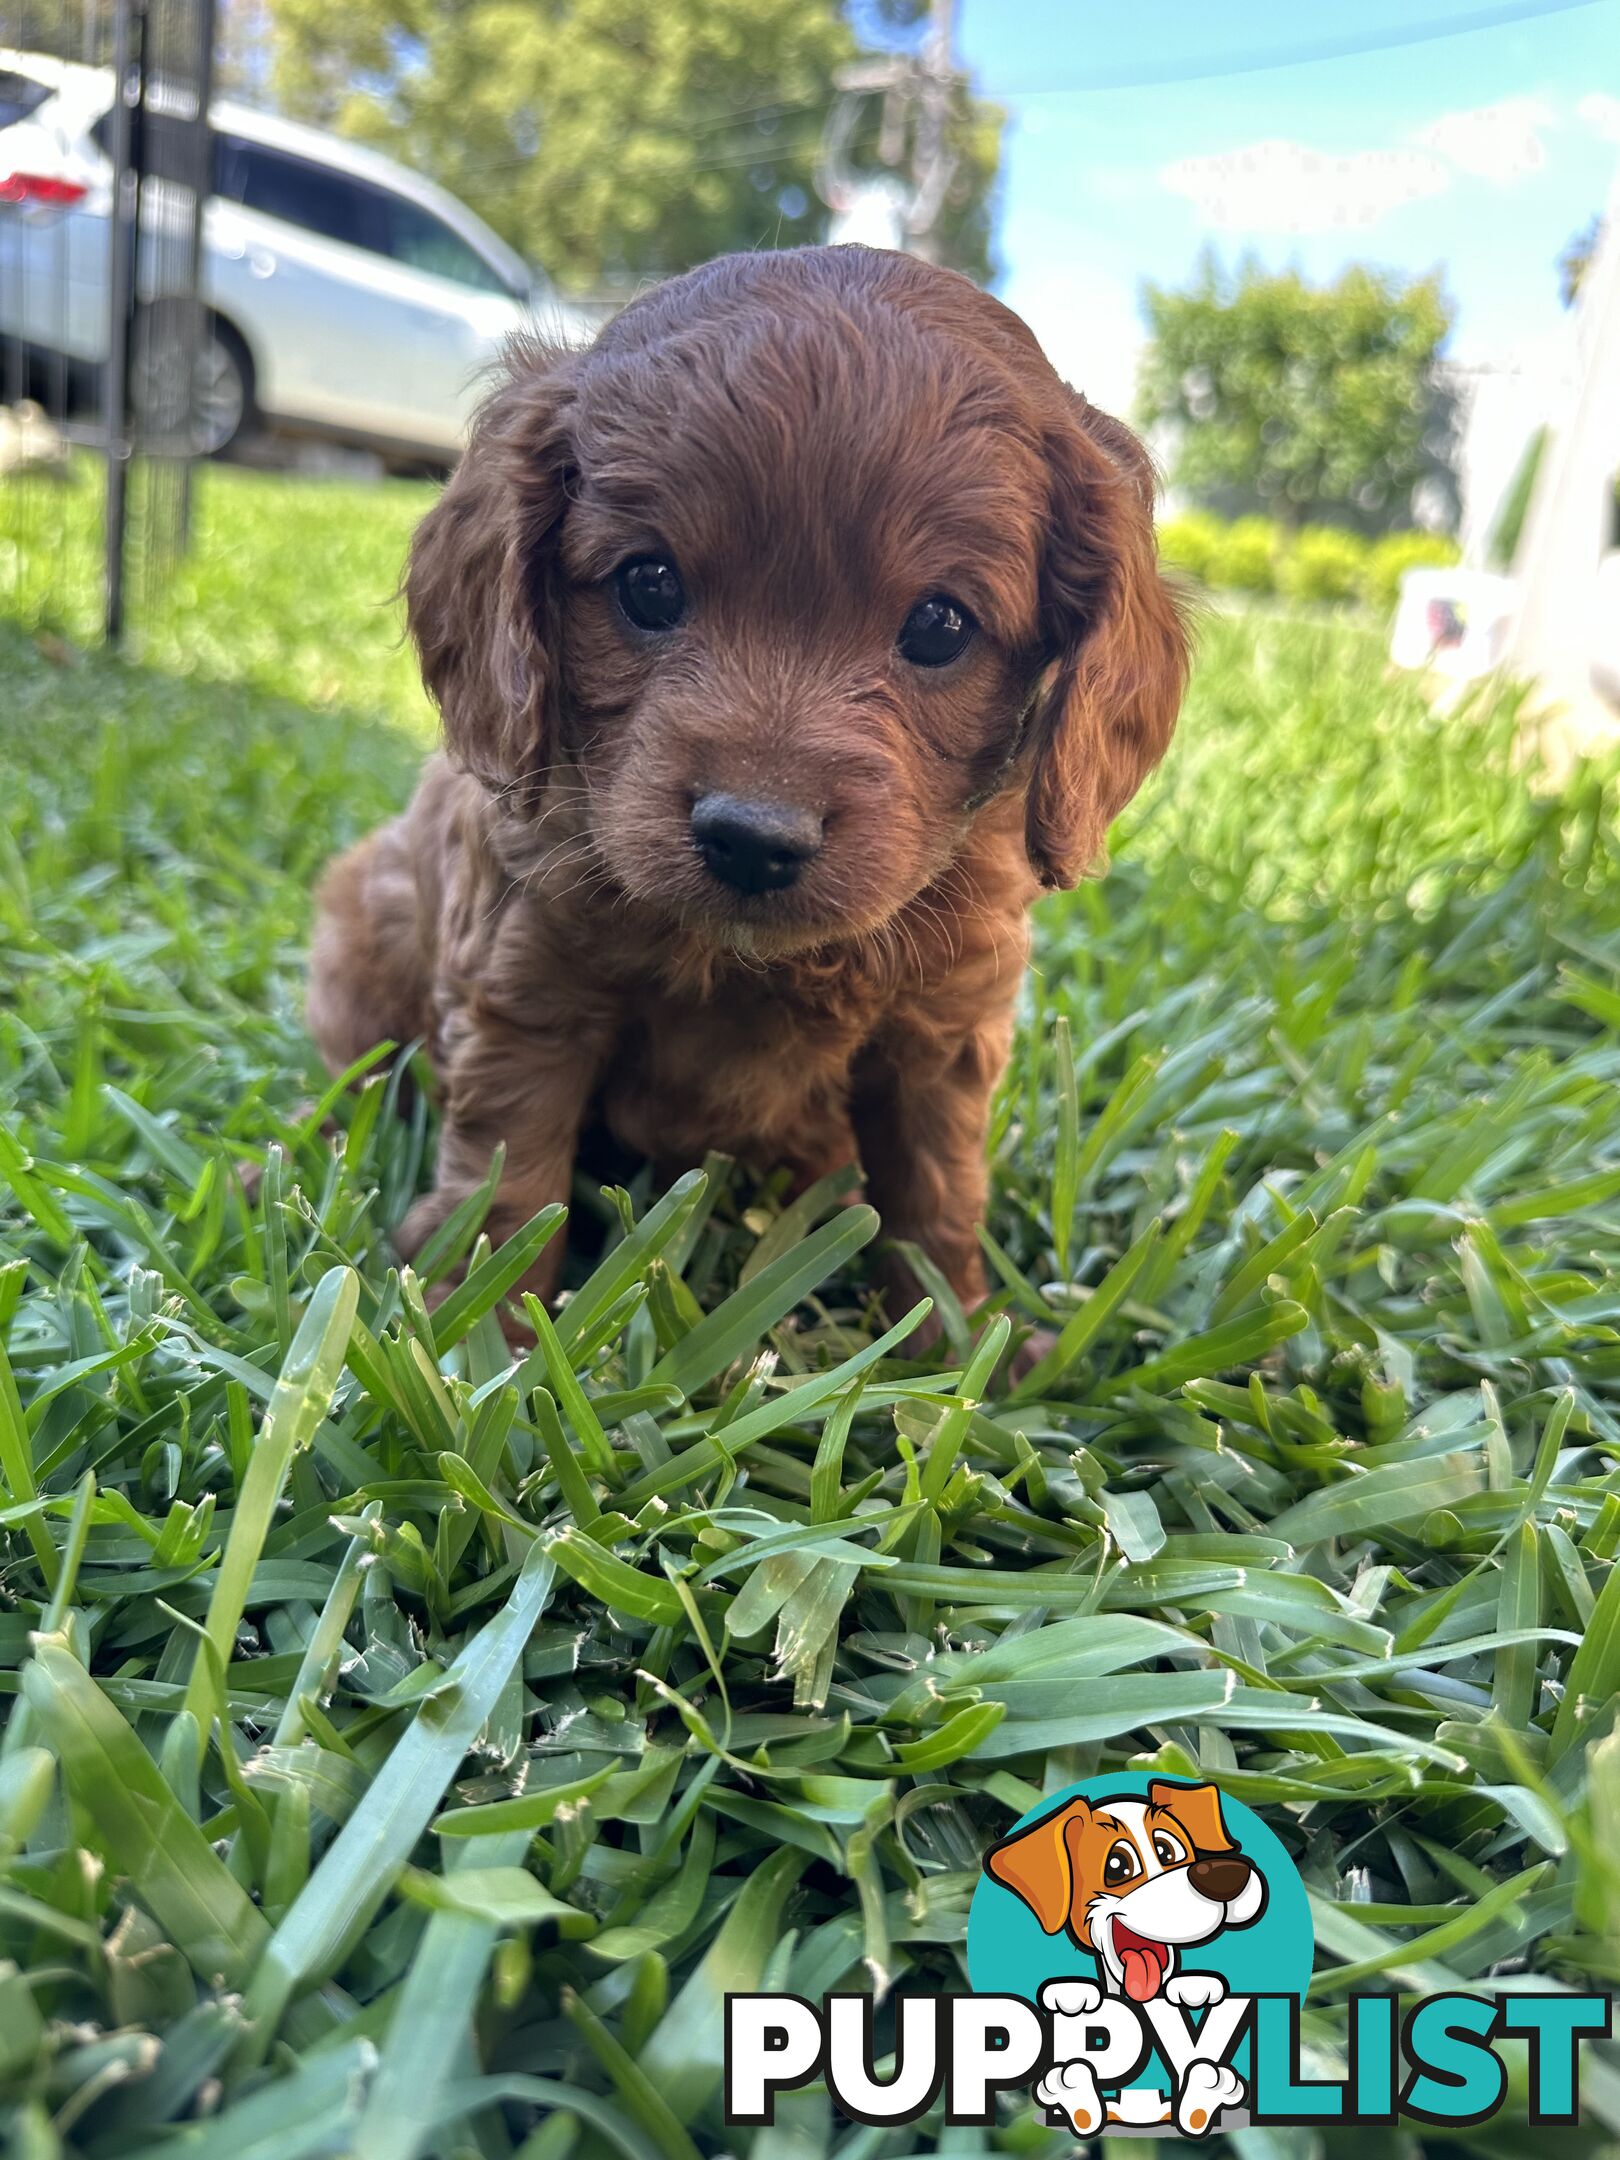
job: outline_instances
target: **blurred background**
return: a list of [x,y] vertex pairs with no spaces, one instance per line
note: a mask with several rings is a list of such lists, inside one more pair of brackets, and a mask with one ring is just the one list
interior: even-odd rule
[[[1595,725],[1620,679],[1614,468],[1620,464],[1620,364],[1603,242],[1620,143],[1620,10],[1613,0],[1439,0],[1421,15],[1394,0],[1304,18],[1280,1],[1219,7],[1167,0],[1127,12],[1056,0],[679,0],[648,12],[597,0],[438,6],[418,0],[0,0],[0,473],[62,472],[76,446],[106,459],[102,620],[122,635],[129,581],[149,604],[190,536],[191,466],[200,457],[350,479],[446,471],[502,338],[525,320],[580,341],[640,287],[722,251],[832,239],[908,248],[987,282],[1031,323],[1060,373],[1145,430],[1166,472],[1165,553],[1209,589],[1392,610],[1408,570],[1425,568],[1392,641],[1397,658],[1467,677],[1514,656]],[[58,520],[47,495],[24,564],[18,508],[5,574],[42,586]]]

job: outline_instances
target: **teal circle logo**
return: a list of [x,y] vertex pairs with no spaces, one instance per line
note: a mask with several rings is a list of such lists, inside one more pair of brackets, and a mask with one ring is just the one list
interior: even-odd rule
[[1011,1994],[1036,2003],[1045,1984],[1072,1978],[1140,2008],[1163,1996],[1196,2000],[1202,1974],[1215,1976],[1229,1995],[1304,1994],[1313,1970],[1314,1936],[1306,1892],[1279,1838],[1247,1805],[1221,1793],[1213,1782],[1127,1772],[1085,1779],[1056,1793],[1018,1820],[986,1854],[969,1913],[966,1960],[974,1992]]

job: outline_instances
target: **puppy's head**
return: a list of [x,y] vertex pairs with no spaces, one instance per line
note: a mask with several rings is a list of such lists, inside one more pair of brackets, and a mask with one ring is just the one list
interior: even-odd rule
[[985,807],[1021,792],[1028,857],[1042,883],[1072,884],[1099,856],[1108,824],[1167,746],[1183,686],[1187,651],[1173,597],[1156,570],[1149,466],[1134,437],[1062,386],[1017,318],[963,279],[902,256],[846,247],[725,259],[638,299],[581,355],[519,348],[449,487],[416,536],[408,580],[410,622],[453,755],[515,804],[539,804],[548,776],[566,766],[582,784],[594,856],[613,886],[723,946],[774,954],[873,931],[947,868]]
[[1251,1925],[1266,1907],[1265,1878],[1226,1832],[1217,1787],[1154,1782],[1145,1799],[1075,1800],[998,1844],[985,1858],[985,1872],[1012,1891],[1034,1912],[1046,1934],[1066,1932],[1076,1944],[1095,1953],[1111,1986],[1139,2001],[1152,1997],[1175,1966],[1177,1949],[1208,1940],[1223,1929]]

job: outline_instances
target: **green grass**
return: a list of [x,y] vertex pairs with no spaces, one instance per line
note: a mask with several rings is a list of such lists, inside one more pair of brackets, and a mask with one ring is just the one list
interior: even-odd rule
[[[773,2132],[727,2133],[718,2120],[719,1997],[728,1987],[955,1986],[980,1851],[1047,1788],[1124,1763],[1205,1769],[1268,1813],[1311,1888],[1320,1952],[1306,2038],[1332,2063],[1349,1986],[1608,1985],[1620,1975],[1620,1483],[1620,887],[1612,781],[1588,771],[1551,796],[1514,769],[1512,700],[1436,720],[1355,625],[1212,617],[1180,744],[1121,836],[1112,877],[1041,911],[1040,971],[996,1122],[993,1233],[1009,1314],[1064,1329],[1064,1352],[1023,1400],[979,1396],[972,1330],[952,1311],[941,1370],[877,1358],[863,1212],[820,1220],[726,1167],[607,1206],[607,1253],[516,1375],[490,1315],[509,1267],[477,1258],[466,1294],[429,1316],[387,1237],[427,1170],[431,1131],[393,1116],[381,1079],[334,1102],[348,1134],[333,1152],[297,1010],[309,882],[322,857],[402,799],[420,747],[422,712],[386,601],[422,490],[322,488],[209,473],[201,537],[133,666],[77,651],[93,625],[90,498],[0,497],[6,842],[0,857],[0,1702],[0,2106],[16,2151],[31,2155],[676,2160],[745,2148],[762,2160],[1063,2149],[1027,2112],[996,2131],[861,2131],[806,2096]],[[1557,2150],[1607,2153],[1620,2133],[1620,2067],[1602,2048],[1586,2064],[1587,2125]],[[1310,2133],[1237,2133],[1239,2160],[1317,2152]],[[1402,2130],[1333,2147],[1395,2159],[1441,2145]],[[1460,2133],[1448,2150],[1519,2152],[1512,2125]],[[989,1679],[933,1656],[1002,1643]]]
[[[149,667],[168,673],[236,683],[310,706],[386,716],[427,735],[433,724],[394,601],[408,537],[434,492],[423,485],[389,481],[370,486],[323,486],[307,480],[219,469],[205,473],[198,488],[192,553],[145,574],[136,547],[130,585],[142,656]],[[67,482],[0,482],[0,615],[22,624],[41,623],[86,645],[99,635],[102,478],[94,462],[78,460]],[[144,495],[137,485],[134,501],[134,536],[141,539]]]

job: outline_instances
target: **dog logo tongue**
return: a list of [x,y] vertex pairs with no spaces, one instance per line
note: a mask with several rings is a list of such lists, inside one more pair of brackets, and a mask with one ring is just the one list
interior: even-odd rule
[[1116,1918],[1114,1929],[1114,1946],[1121,1962],[1124,1989],[1129,1998],[1140,2003],[1150,2000],[1159,1990],[1169,1961],[1169,1953],[1165,1946],[1140,1935]]

